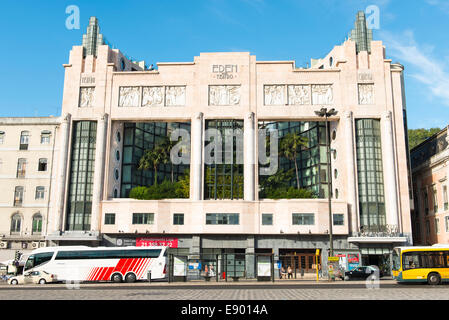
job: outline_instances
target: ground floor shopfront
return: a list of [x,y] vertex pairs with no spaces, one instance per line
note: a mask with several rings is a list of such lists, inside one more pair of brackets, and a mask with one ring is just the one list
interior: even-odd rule
[[[241,235],[205,234],[200,235],[176,234],[104,234],[101,245],[110,246],[140,246],[165,245],[170,247],[169,253],[175,259],[180,259],[186,262],[186,273],[195,274],[211,270],[214,276],[226,278],[226,274],[231,277],[255,278],[261,275],[262,269],[261,264],[272,263],[274,276],[279,276],[281,268],[287,270],[289,266],[292,270],[292,277],[298,279],[306,274],[317,273],[317,268],[321,267],[323,276],[327,276],[327,263],[329,255],[329,235]],[[348,236],[334,236],[333,244],[334,256],[339,257],[339,267],[343,272],[362,265],[377,265],[386,275],[390,274],[391,258],[392,249],[402,244],[398,242],[374,243],[348,241]]]

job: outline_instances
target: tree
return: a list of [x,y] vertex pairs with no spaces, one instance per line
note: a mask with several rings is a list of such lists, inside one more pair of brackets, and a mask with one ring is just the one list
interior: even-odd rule
[[173,184],[174,180],[174,166],[170,158],[170,154],[171,150],[178,142],[170,140],[170,138],[166,136],[160,145],[165,155],[165,157],[163,163],[167,163],[170,162],[171,166],[171,181]]
[[426,129],[420,128],[422,129],[410,129],[408,130],[409,150],[413,149],[415,147],[430,137],[442,130],[440,128],[436,128]]
[[138,169],[141,170],[149,170],[147,169],[153,168],[154,172],[154,185],[157,185],[157,168],[160,163],[163,163],[167,161],[166,154],[163,149],[158,145],[157,145],[151,150],[145,150],[144,154],[140,160],[139,163]]
[[300,190],[300,184],[298,168],[297,159],[298,154],[302,147],[307,147],[308,143],[308,139],[299,135],[296,133],[288,133],[281,139],[280,144],[280,155],[286,158],[291,161],[294,161],[295,167],[296,176],[297,184],[297,189]]

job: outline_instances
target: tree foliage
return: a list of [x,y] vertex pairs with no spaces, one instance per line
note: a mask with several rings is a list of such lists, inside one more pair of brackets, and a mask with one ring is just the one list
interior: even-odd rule
[[409,150],[410,150],[424,141],[428,138],[442,130],[439,128],[434,128],[426,129],[422,128],[420,129],[410,129],[408,130]]
[[281,139],[280,144],[280,155],[286,158],[291,161],[294,161],[297,184],[297,189],[300,190],[300,183],[297,160],[298,154],[303,147],[307,147],[308,143],[308,139],[292,132],[287,134]]

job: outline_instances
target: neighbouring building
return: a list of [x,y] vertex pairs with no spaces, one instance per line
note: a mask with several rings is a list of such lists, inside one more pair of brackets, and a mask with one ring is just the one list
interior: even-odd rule
[[413,181],[414,205],[411,213],[414,244],[422,245],[445,244],[449,243],[449,217],[448,198],[449,176],[449,126],[447,127],[415,147],[410,151]]
[[0,194],[0,249],[0,261],[13,258],[16,250],[27,253],[32,250],[46,245],[45,237],[48,229],[50,197],[52,190],[51,178],[55,179],[56,159],[58,151],[55,147],[57,143],[56,137],[59,129],[59,117],[31,117],[29,118],[0,118],[0,183],[2,192]]
[[[147,67],[144,62],[131,61],[122,52],[107,45],[100,33],[97,19],[92,16],[82,46],[73,46],[65,71],[62,111],[56,141],[59,152],[56,160],[46,237],[48,245],[80,244],[116,246],[155,244],[169,244],[173,253],[205,258],[223,254],[246,254],[241,262],[248,277],[256,273],[252,253],[272,253],[284,264],[306,272],[314,272],[316,265],[315,250],[321,248],[321,261],[326,264],[329,247],[328,185],[332,180],[333,247],[345,269],[358,264],[376,264],[388,270],[392,247],[412,243],[410,215],[410,190],[403,66],[388,59],[382,41],[373,41],[363,13],[358,13],[354,31],[344,43],[336,46],[322,59],[312,60],[311,68],[298,68],[293,61],[259,61],[249,52],[202,53],[189,62],[158,63],[155,69]],[[182,129],[189,136],[182,153],[190,163],[161,163],[146,170],[139,170],[139,163],[146,150],[151,150],[177,129]],[[307,145],[298,150],[293,159],[283,152],[269,161],[261,162],[260,154],[268,156],[274,144],[266,145],[257,133],[263,130],[266,136],[276,133],[281,140],[291,132],[307,139]],[[183,195],[159,200],[138,200],[128,197],[138,186],[162,185],[164,180],[188,183]],[[324,107],[339,112],[329,118],[329,134],[331,171],[327,170],[326,137],[326,122],[314,112]],[[286,200],[287,191],[279,195],[281,184],[295,195]],[[223,144],[210,137],[211,132],[222,134]],[[309,192],[309,196],[298,196],[298,187]],[[6,214],[9,220],[17,209],[12,206]],[[279,169],[269,173],[271,165],[276,163]],[[209,154],[216,160],[211,163],[207,159]],[[230,130],[237,135],[225,136]]]

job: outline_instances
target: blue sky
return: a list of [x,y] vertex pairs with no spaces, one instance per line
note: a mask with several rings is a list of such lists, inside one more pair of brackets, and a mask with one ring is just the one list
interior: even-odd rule
[[[304,66],[313,58],[322,58],[336,45],[341,44],[353,26],[356,12],[375,4],[379,9],[380,27],[374,31],[374,39],[384,41],[388,57],[405,65],[405,83],[409,128],[443,127],[449,124],[449,7],[449,0],[317,0],[313,1],[297,0],[200,0],[92,1],[77,0],[63,1],[2,0],[0,15],[1,44],[0,53],[0,116],[37,116],[60,115],[64,74],[63,63],[67,63],[71,46],[80,44],[90,16],[98,16],[101,30],[110,43],[133,58],[146,61],[148,65],[152,63],[174,61],[193,61],[193,57],[203,52],[228,51],[248,51],[257,56],[257,60],[295,60],[297,66]],[[74,4],[80,9],[80,29],[66,29],[66,7]]]

